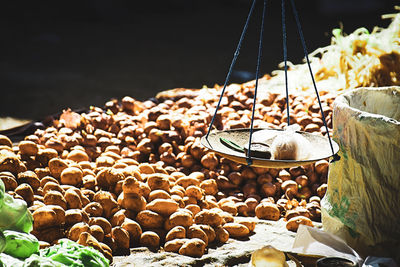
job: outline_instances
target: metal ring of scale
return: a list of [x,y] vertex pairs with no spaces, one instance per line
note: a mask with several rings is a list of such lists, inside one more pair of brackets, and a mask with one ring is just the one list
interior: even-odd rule
[[[287,168],[297,166],[310,164],[322,159],[332,157],[331,162],[341,159],[338,155],[339,147],[331,138],[328,129],[321,103],[309,60],[306,46],[295,5],[294,0],[290,0],[304,52],[315,91],[318,101],[324,125],[326,129],[327,137],[317,135],[305,132],[295,131],[310,143],[310,147],[309,154],[306,159],[288,160],[281,160],[259,157],[251,149],[253,134],[261,130],[268,130],[272,135],[279,136],[285,132],[279,129],[253,129],[254,116],[256,103],[260,62],[261,60],[265,13],[266,9],[266,0],[264,0],[259,43],[256,71],[255,87],[250,128],[219,131],[211,131],[215,118],[235,64],[257,0],[253,0],[251,7],[226,78],[217,106],[206,135],[202,137],[201,142],[205,147],[226,158],[236,162],[257,167],[276,168]],[[287,74],[287,51],[286,36],[285,13],[285,0],[281,0],[282,6],[282,18],[283,50],[286,92],[287,121],[287,125],[290,126],[288,85]],[[271,146],[273,139],[271,139],[263,145]]]

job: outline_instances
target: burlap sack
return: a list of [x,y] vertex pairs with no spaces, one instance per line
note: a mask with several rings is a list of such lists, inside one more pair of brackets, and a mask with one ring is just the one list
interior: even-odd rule
[[372,255],[388,256],[400,259],[400,87],[386,87],[384,88],[362,88],[354,90],[337,97],[334,103],[333,126],[333,138],[339,144],[341,160],[331,164],[328,179],[328,190],[322,202],[322,220],[324,229],[339,236],[363,256]]

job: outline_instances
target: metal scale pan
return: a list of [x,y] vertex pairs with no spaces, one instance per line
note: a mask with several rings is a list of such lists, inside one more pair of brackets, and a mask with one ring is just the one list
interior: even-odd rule
[[[201,139],[202,145],[214,152],[224,157],[233,161],[247,165],[247,158],[246,154],[230,147],[225,144],[221,139],[229,140],[241,147],[245,146],[249,139],[250,129],[246,128],[242,129],[237,129],[221,131],[211,131],[207,139],[205,135]],[[323,159],[331,157],[332,153],[328,138],[323,136],[299,131],[297,132],[309,141],[311,150],[308,159],[304,160],[279,160],[251,157],[252,161],[251,166],[269,168],[287,168],[296,166],[307,165]],[[332,140],[333,149],[335,154],[339,151],[339,147],[337,143]],[[269,130],[282,132],[284,130],[278,129],[267,129]],[[263,129],[253,129],[253,134],[257,131]],[[272,142],[266,144],[270,146]]]

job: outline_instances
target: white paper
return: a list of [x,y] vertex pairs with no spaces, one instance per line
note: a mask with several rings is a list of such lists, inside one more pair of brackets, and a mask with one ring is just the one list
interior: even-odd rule
[[319,256],[322,257],[338,257],[348,259],[361,265],[363,262],[362,258],[350,247],[341,239],[333,235],[316,228],[308,227],[310,226],[300,225],[297,232],[293,245],[293,247],[291,251],[299,254]]

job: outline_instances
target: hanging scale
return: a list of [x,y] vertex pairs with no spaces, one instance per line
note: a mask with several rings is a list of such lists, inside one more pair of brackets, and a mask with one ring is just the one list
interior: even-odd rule
[[235,64],[251,17],[253,13],[257,0],[253,0],[251,7],[242,32],[219,99],[214,115],[211,120],[206,136],[202,137],[201,142],[205,147],[226,158],[236,162],[257,167],[276,168],[287,168],[297,166],[310,164],[322,159],[332,157],[332,162],[340,159],[337,154],[339,150],[338,144],[331,139],[325,118],[322,108],[321,102],[312,71],[305,42],[294,1],[290,0],[298,31],[313,84],[319,105],[327,137],[306,132],[302,132],[295,128],[296,125],[290,125],[289,106],[288,80],[287,75],[287,51],[286,36],[285,13],[285,0],[281,0],[282,6],[282,18],[283,52],[285,77],[286,99],[287,125],[286,130],[278,129],[254,129],[253,127],[261,59],[264,27],[264,21],[266,9],[266,0],[264,0],[259,42],[253,104],[250,124],[250,128],[242,129],[235,129],[220,131],[211,131],[215,118]]

